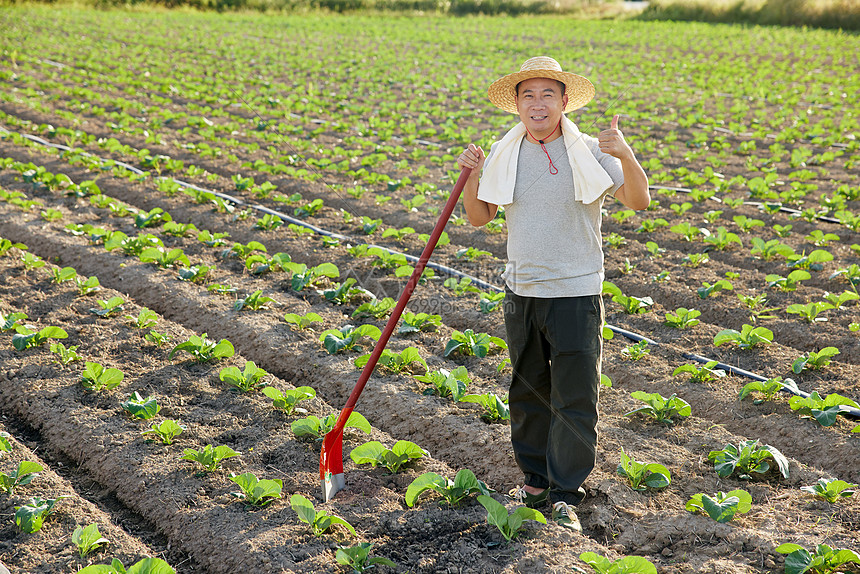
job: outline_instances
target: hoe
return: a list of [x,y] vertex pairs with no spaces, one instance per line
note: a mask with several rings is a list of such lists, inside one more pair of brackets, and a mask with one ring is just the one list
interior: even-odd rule
[[345,424],[377,363],[398,321],[418,282],[446,224],[452,213],[472,169],[464,168],[461,173],[419,259],[409,280],[404,288],[383,332],[375,345],[372,353],[346,403],[340,414],[335,426],[324,438],[320,458],[320,476],[325,502],[329,501],[337,492],[346,486],[343,471],[342,439]]

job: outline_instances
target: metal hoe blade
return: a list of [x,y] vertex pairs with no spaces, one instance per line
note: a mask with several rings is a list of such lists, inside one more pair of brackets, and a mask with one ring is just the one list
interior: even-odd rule
[[320,478],[325,501],[329,501],[337,492],[345,487],[345,479],[343,471],[342,441],[344,426],[379,359],[407,303],[425,268],[426,264],[437,244],[440,236],[456,205],[463,188],[472,170],[467,168],[462,171],[438,220],[415,268],[387,322],[385,327],[347,402],[339,416],[335,426],[324,438],[320,456]]

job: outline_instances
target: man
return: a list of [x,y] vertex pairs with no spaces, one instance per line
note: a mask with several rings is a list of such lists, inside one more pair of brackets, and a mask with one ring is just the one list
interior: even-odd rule
[[494,219],[499,205],[504,205],[508,232],[508,262],[503,275],[506,284],[505,321],[513,374],[509,395],[512,443],[516,462],[525,475],[524,486],[511,490],[511,496],[533,508],[551,502],[553,521],[579,532],[582,528],[573,508],[586,496],[582,484],[595,465],[598,388],[601,370],[603,306],[600,294],[604,275],[601,232],[601,205],[609,194],[631,209],[642,210],[650,204],[647,176],[618,128],[618,116],[595,138],[582,134],[564,114],[587,104],[594,97],[594,87],[586,78],[566,71],[552,58],[538,57],[527,60],[518,72],[504,76],[489,87],[488,97],[499,109],[518,114],[521,122],[492,146],[488,156],[472,143],[458,158],[459,166],[473,169],[462,194],[469,223],[479,227]]

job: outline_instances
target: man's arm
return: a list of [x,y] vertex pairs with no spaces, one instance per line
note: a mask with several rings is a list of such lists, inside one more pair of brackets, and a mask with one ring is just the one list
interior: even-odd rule
[[482,168],[486,158],[482,149],[471,143],[468,148],[458,157],[458,165],[462,168],[467,167],[473,169],[465,184],[462,197],[465,210],[470,224],[477,227],[483,226],[495,217],[498,206],[481,200],[477,196]]
[[615,197],[626,206],[635,210],[642,210],[647,208],[651,200],[648,185],[648,180],[644,170],[637,160],[633,151],[627,143],[618,127],[618,114],[612,120],[610,129],[601,131],[598,136],[599,146],[602,151],[619,159],[621,163],[625,183],[615,192]]

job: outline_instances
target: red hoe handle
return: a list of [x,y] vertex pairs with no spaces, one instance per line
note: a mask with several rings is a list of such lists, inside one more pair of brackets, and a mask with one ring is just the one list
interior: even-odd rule
[[378,341],[355,386],[334,427],[324,438],[320,458],[320,476],[325,501],[330,500],[336,492],[344,487],[342,441],[344,426],[378,361],[406,305],[409,300],[442,233],[458,201],[463,188],[471,172],[470,168],[464,168],[461,173],[418,261]]

